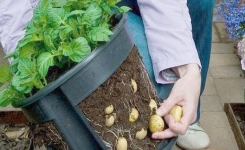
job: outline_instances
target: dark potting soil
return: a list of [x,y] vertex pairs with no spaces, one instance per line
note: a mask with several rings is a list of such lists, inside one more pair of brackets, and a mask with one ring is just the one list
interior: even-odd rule
[[[143,140],[139,140],[135,138],[135,133],[143,128],[146,129],[148,128],[148,123],[151,111],[149,105],[150,99],[154,99],[158,103],[159,101],[154,88],[142,63],[140,55],[139,55],[136,47],[134,47],[132,51],[128,57],[112,76],[104,83],[97,89],[85,99],[80,102],[79,106],[82,110],[90,122],[90,123],[95,130],[110,149],[114,149],[117,137],[122,136],[126,138],[128,142],[128,149],[131,150],[155,150],[161,141],[157,140],[152,140],[150,137],[150,133],[148,130],[148,134]],[[105,126],[105,116],[104,109],[111,104],[115,107],[113,112],[116,117],[114,125],[110,127]],[[138,120],[134,122],[129,122],[129,115],[132,107],[134,107],[138,110],[140,115]],[[136,93],[133,93],[133,89],[131,83],[131,79],[135,80],[138,88]]]
[[30,136],[30,131],[31,133],[30,127],[26,118],[21,111],[6,111],[8,112],[2,111],[4,112],[0,112],[0,150],[29,150],[31,146],[32,140],[32,139]]
[[48,122],[43,124],[38,125],[30,123],[21,111],[8,111],[4,112],[0,112],[0,150],[35,150],[34,146],[35,147],[41,147],[45,144],[45,147],[52,147],[53,150],[68,150],[68,147],[66,143],[62,140],[60,135],[52,122]]
[[232,104],[231,107],[233,111],[237,121],[242,133],[244,138],[245,138],[245,104]]
[[52,149],[53,150],[69,150],[68,145],[63,141],[61,136],[55,126],[52,122],[47,122],[47,123],[36,125],[34,126],[33,131],[33,143],[34,147],[42,147],[44,144],[47,147],[51,147]]
[[14,124],[16,125],[10,124],[0,124],[0,150],[30,150],[31,144],[32,139],[29,136],[30,131],[30,127],[28,125],[22,124]]

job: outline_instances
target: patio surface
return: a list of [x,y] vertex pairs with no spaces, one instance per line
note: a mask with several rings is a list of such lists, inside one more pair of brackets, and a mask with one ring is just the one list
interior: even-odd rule
[[[207,78],[205,90],[201,98],[201,117],[200,124],[208,134],[210,138],[211,142],[208,150],[238,150],[238,148],[234,135],[232,131],[226,115],[223,109],[226,102],[244,102],[244,91],[245,81],[244,74],[240,66],[240,62],[237,56],[233,53],[234,47],[233,41],[228,38],[224,28],[224,24],[222,21],[218,21],[216,12],[217,8],[215,6],[214,11],[213,28],[212,51],[209,70]],[[3,60],[4,54],[0,47],[0,64],[5,63],[9,63],[5,60]],[[0,111],[6,111],[17,110],[11,107],[4,108],[0,108]],[[172,150],[182,150],[176,146]]]

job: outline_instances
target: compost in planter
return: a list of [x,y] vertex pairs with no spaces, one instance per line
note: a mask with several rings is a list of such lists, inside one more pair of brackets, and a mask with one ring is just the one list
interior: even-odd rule
[[[142,63],[141,58],[138,52],[136,46],[134,48],[127,58],[123,63],[110,78],[85,99],[81,101],[79,105],[81,109],[89,120],[91,125],[94,129],[99,135],[109,149],[114,149],[117,137],[122,136],[126,138],[128,142],[128,149],[131,150],[141,149],[148,150],[155,150],[162,141],[158,140],[154,140],[150,138],[150,133],[148,130],[148,135],[142,140],[135,139],[135,135],[137,131],[141,130],[142,128],[147,129],[148,127],[148,123],[151,112],[149,105],[150,99],[154,99],[158,104],[159,100],[156,94],[155,90]],[[115,124],[109,127],[105,125],[105,116],[104,109],[110,105],[114,105]],[[130,112],[133,107],[139,111],[139,119],[134,122],[129,122],[129,116]],[[131,79],[135,80],[137,84],[137,92],[134,93],[131,83]]]

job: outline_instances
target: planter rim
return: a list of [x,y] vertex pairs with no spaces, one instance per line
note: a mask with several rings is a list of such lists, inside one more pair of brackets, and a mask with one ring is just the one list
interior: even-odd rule
[[127,17],[128,17],[126,13],[123,14],[121,16],[121,14],[114,16],[117,17],[115,18],[120,20],[113,30],[113,34],[114,33],[110,38],[110,41],[109,41],[95,49],[83,60],[79,63],[74,66],[67,72],[59,77],[59,78],[45,86],[44,88],[40,90],[32,96],[22,101],[16,101],[12,102],[12,106],[18,108],[27,106],[37,101],[53,91],[69,79],[73,76],[83,68],[92,60],[103,51],[105,47],[113,41],[113,40],[122,29],[124,24],[126,23]]

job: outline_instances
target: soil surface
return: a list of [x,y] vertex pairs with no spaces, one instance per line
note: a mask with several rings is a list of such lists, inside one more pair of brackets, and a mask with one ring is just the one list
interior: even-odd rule
[[[114,149],[117,137],[123,136],[127,139],[128,143],[128,150],[155,150],[160,142],[159,140],[152,140],[150,137],[150,132],[148,131],[148,135],[142,140],[135,139],[135,133],[143,128],[148,129],[148,123],[151,111],[149,105],[150,99],[154,99],[158,105],[159,100],[157,96],[154,88],[142,63],[140,55],[139,55],[136,47],[134,47],[132,51],[128,57],[112,76],[104,83],[97,89],[79,104],[80,107],[90,122],[92,126],[99,135],[107,144],[106,144],[109,149]],[[116,117],[115,122],[112,126],[108,127],[105,124],[105,116],[104,109],[111,104],[114,106],[114,110],[112,114]],[[139,117],[137,121],[133,122],[129,122],[129,115],[132,108],[136,108],[139,112]],[[131,83],[131,79],[135,80],[138,88],[134,94]]]
[[53,150],[69,150],[68,145],[63,141],[61,136],[55,126],[52,122],[47,122],[47,123],[36,125],[33,128],[33,143],[34,147],[42,147],[44,144],[47,147],[51,147],[52,149]]
[[0,112],[0,150],[29,150],[31,146],[32,142],[32,139],[30,135],[30,127],[26,118],[22,112],[20,111],[10,111],[6,112]]
[[1,124],[0,127],[0,150],[30,150],[31,144],[32,139],[29,136],[30,131],[30,127],[28,125],[22,124],[18,124],[14,125],[10,124]]
[[62,139],[60,135],[52,122],[48,122],[43,124],[36,125],[30,123],[21,111],[9,111],[7,112],[0,112],[0,150],[35,150],[40,148],[41,147],[52,147],[52,150],[68,150],[68,146],[67,145]]
[[231,106],[237,121],[242,133],[244,138],[245,138],[245,104],[232,104]]

